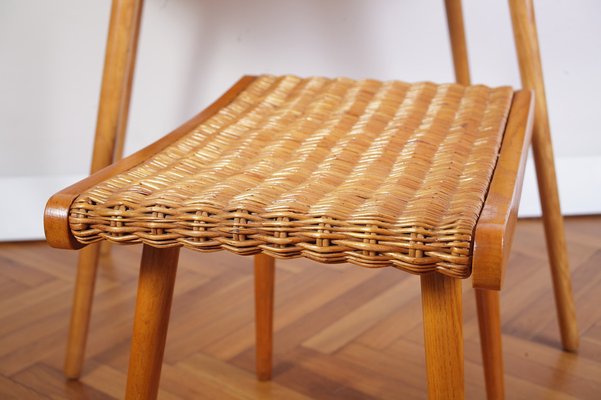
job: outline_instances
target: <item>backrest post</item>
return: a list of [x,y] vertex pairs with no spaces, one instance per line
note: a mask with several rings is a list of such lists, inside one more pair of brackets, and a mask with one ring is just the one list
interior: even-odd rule
[[466,40],[463,15],[461,0],[445,0],[445,4],[448,27],[455,73],[456,82],[465,85],[470,85],[470,76]]
[[550,262],[563,345],[565,349],[572,351],[577,349],[579,341],[570,277],[570,272],[563,218],[561,213],[554,158],[546,100],[537,30],[532,0],[509,0],[515,43],[519,64],[522,84],[525,89],[533,89],[535,93],[535,110],[532,140],[532,146],[535,166],[537,177],[548,252]]
[[112,0],[110,23],[107,41],[100,99],[99,104],[91,169],[93,173],[109,165],[121,157],[126,130],[131,92],[143,4],[143,0]]

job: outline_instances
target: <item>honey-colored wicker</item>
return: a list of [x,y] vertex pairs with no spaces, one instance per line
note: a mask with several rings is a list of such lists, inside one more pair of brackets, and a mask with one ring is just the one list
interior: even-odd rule
[[392,266],[416,274],[435,270],[450,276],[464,278],[470,275],[472,238],[496,161],[513,94],[510,88],[388,81],[261,76],[227,105],[175,143],[138,166],[105,181],[82,193],[71,206],[69,220],[73,236],[83,244],[105,239],[115,243],[144,243],[156,247],[182,246],[200,251],[228,250],[245,256],[262,252],[277,258],[305,257],[324,263],[349,262],[366,267]]

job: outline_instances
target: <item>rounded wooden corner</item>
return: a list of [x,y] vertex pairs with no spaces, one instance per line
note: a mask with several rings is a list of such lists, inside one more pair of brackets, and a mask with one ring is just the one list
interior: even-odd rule
[[225,93],[208,107],[178,128],[167,135],[130,156],[96,171],[88,177],[76,183],[57,193],[48,200],[44,213],[44,229],[47,242],[52,247],[64,249],[79,249],[86,246],[76,240],[71,231],[69,224],[69,209],[79,194],[97,184],[137,165],[165,148],[188,133],[198,125],[209,118],[230,102],[255,80],[257,76],[247,75],[241,78]]
[[504,237],[505,230],[504,226],[492,224],[483,224],[478,227],[475,235],[472,265],[477,267],[473,268],[472,277],[472,286],[479,289],[500,290],[502,286],[504,271],[504,264],[506,248]]
[[60,192],[50,198],[47,203],[44,212],[44,229],[46,240],[51,247],[65,249],[79,249],[85,246],[75,239],[71,232],[69,225],[69,209],[76,196]]

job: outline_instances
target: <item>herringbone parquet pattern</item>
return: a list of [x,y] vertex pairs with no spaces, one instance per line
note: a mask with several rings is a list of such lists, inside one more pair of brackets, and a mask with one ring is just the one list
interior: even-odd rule
[[[420,297],[418,278],[393,269],[369,270],[347,265],[320,265],[304,260],[278,262],[277,267],[274,382],[258,384],[254,377],[252,260],[227,253],[200,254],[182,251],[161,383],[160,399],[421,399],[426,397]],[[103,258],[100,269],[85,370],[81,382],[66,382],[61,374],[77,253],[50,249],[45,243],[38,243],[0,243],[0,398],[35,399],[100,399],[123,398],[140,247],[114,246],[111,255]],[[508,399],[570,398],[601,399],[601,217],[568,218],[567,232],[582,341],[578,355],[561,352],[540,220],[520,221],[502,299],[502,310],[506,382]],[[475,306],[470,284],[465,282],[466,389],[469,399],[483,399],[484,391]]]

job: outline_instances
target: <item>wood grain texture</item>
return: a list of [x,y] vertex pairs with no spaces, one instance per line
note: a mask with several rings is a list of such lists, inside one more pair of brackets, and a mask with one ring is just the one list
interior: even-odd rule
[[93,301],[95,284],[99,255],[99,244],[95,244],[82,249],[79,254],[76,280],[75,285],[68,340],[64,371],[66,377],[72,379],[76,379],[80,377],[83,364]]
[[169,320],[179,253],[179,248],[159,249],[144,245],[141,263],[132,340],[125,398],[129,400],[148,400],[157,398],[165,344]]
[[[255,369],[254,285],[252,260],[224,252],[204,254],[181,250],[159,394],[163,399],[425,399],[427,395],[419,278],[393,269],[368,270],[349,265],[323,265],[303,259],[278,262],[274,321],[273,376],[271,382],[256,382]],[[76,252],[55,250],[42,243],[0,243],[0,398],[37,399],[123,399],[142,246],[113,246],[111,257],[101,257],[85,362],[80,381],[65,380],[62,372],[75,274]],[[582,330],[581,347],[577,354],[562,352],[557,331],[541,220],[518,220],[501,300],[506,399],[540,399],[544,398],[598,400],[601,392],[601,266],[601,217],[566,218],[566,232],[574,274],[574,291]],[[486,398],[475,301],[471,286],[464,282],[465,398],[477,400]],[[352,335],[344,327],[353,327]]]
[[461,0],[445,0],[445,7],[450,41],[456,82],[467,86],[471,83],[469,67],[467,45],[466,40],[464,20]]
[[475,289],[476,302],[483,362],[484,375],[486,384],[487,400],[501,400],[505,398],[502,343],[501,336],[500,301],[500,296],[499,291],[483,289]]
[[476,225],[475,234],[472,267],[472,282],[474,287],[478,288],[499,290],[502,285],[505,267],[510,253],[519,204],[525,167],[532,130],[533,114],[533,97],[531,91],[520,91],[515,94],[506,128],[501,150],[481,215]]
[[70,206],[79,194],[94,185],[110,177],[133,167],[187,134],[191,129],[210,117],[222,107],[230,102],[247,86],[256,78],[247,75],[241,79],[221,97],[207,108],[177,129],[152,144],[129,156],[105,168],[57,193],[48,200],[45,210],[44,219],[44,227],[46,239],[52,247],[68,249],[78,249],[84,246],[73,238],[68,222],[68,215]]
[[274,283],[275,285],[275,258],[266,255],[260,254],[254,256],[255,302],[256,345],[256,374],[258,379],[262,381],[271,379],[272,373],[273,331]]
[[564,225],[561,213],[547,105],[534,8],[532,0],[509,0],[511,17],[523,88],[535,90],[536,104],[532,141],[533,154],[545,227],[545,232],[553,282],[558,319],[563,347],[569,351],[576,351],[579,344],[579,336],[572,290],[568,255],[564,231]]
[[424,340],[428,387],[428,396],[429,400],[456,399],[464,399],[464,359],[463,328],[463,313],[461,280],[447,277],[436,274],[428,274],[420,277],[422,295]]
[[134,79],[134,72],[135,70],[141,23],[141,17],[144,0],[135,0],[140,4],[136,18],[130,37],[130,48],[128,52],[129,59],[127,64],[128,66],[123,78],[124,82],[124,88],[122,92],[121,104],[119,113],[113,157],[113,162],[120,160],[123,156],[129,117],[129,111],[131,103],[132,90]]
[[122,148],[127,124],[130,99],[134,73],[143,4],[143,0],[113,0],[106,48],[104,66],[93,153],[91,170],[92,174],[114,162],[115,151],[122,152]]

